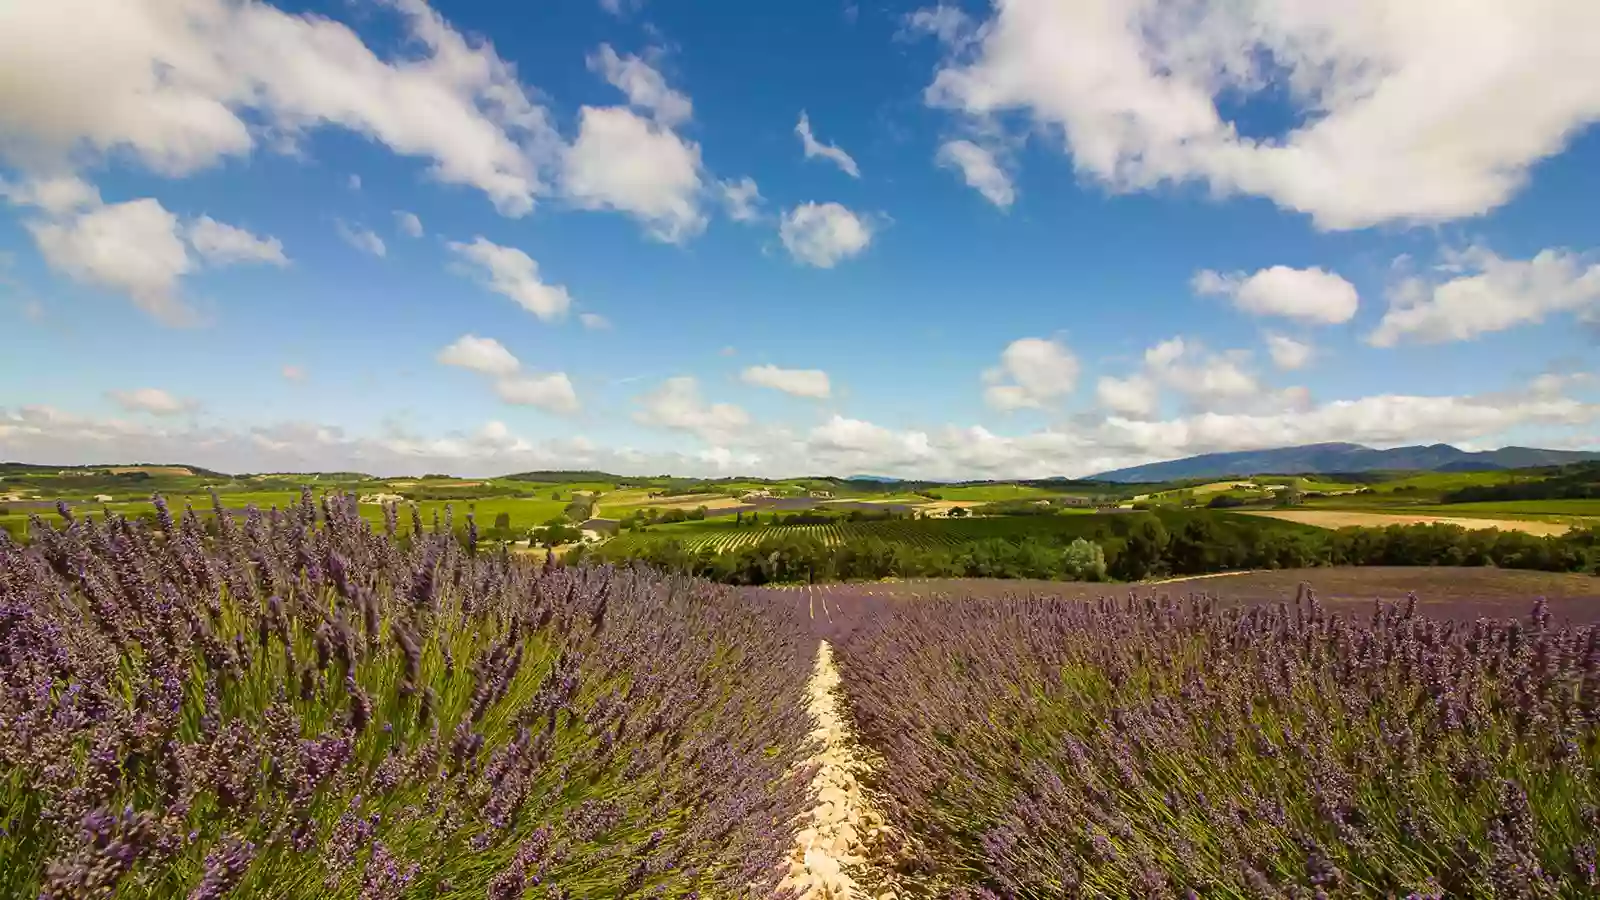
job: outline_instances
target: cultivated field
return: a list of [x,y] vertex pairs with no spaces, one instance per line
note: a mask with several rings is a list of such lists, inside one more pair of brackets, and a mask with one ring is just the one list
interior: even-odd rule
[[[1333,568],[1260,572],[1139,585],[961,579],[738,590],[634,567],[539,565],[430,528],[391,541],[352,500],[330,494],[266,517],[223,516],[209,534],[202,519],[159,509],[152,522],[59,517],[26,548],[0,539],[0,825],[0,896],[66,898],[610,898],[826,898],[1295,897],[1593,897],[1600,785],[1600,631],[1568,623],[1600,621],[1600,578],[1484,568]],[[790,527],[821,540],[965,541],[1059,529],[1074,533],[1130,518],[1089,514],[960,520],[898,520]],[[783,530],[696,523],[647,531],[721,539]],[[1165,517],[1182,534],[1254,521],[1201,513]],[[1294,538],[1318,532],[1284,523],[1271,532]]]
[[1275,509],[1271,510],[1239,510],[1243,513],[1329,529],[1352,526],[1365,527],[1385,527],[1390,525],[1449,524],[1471,529],[1495,528],[1537,535],[1560,535],[1570,530],[1571,525],[1563,522],[1548,522],[1514,518],[1495,518],[1472,516],[1451,516],[1411,513],[1337,509]]

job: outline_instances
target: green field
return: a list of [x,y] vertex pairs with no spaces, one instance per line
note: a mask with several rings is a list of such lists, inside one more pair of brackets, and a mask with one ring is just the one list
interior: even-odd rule
[[[1100,530],[1113,530],[1122,516],[1085,510],[1038,516],[1004,516],[957,519],[897,519],[867,522],[841,521],[827,524],[750,526],[726,522],[694,522],[654,527],[642,532],[626,532],[604,543],[607,556],[623,557],[637,553],[654,544],[676,541],[690,552],[710,551],[725,552],[756,545],[767,539],[789,537],[810,537],[831,546],[869,539],[918,547],[950,547],[992,538],[1016,542],[1029,538],[1055,542],[1093,536]],[[1234,518],[1227,513],[1189,513],[1207,515],[1224,522]],[[1248,520],[1252,526],[1259,527],[1259,520]]]
[[1061,495],[1036,487],[1012,484],[984,484],[980,485],[968,485],[930,489],[927,494],[941,500],[956,501],[991,502],[1014,500],[1043,499]]

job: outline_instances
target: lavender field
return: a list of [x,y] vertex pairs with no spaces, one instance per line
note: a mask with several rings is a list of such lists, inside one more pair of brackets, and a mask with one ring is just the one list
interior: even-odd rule
[[830,624],[861,741],[879,758],[871,785],[902,839],[886,868],[908,895],[968,898],[1137,897],[1321,898],[1326,897],[1590,897],[1600,890],[1595,849],[1600,829],[1600,634],[1593,626],[1560,626],[1540,603],[1525,620],[1466,624],[1423,616],[1414,603],[1370,605],[1363,616],[1333,616],[1309,593],[1293,602],[1242,609],[1196,595],[1070,601],[1045,597],[880,599],[878,611],[842,617]]
[[[1588,897],[1600,892],[1600,634],[1586,576],[1507,574],[1503,585],[1480,570],[1313,571],[1340,580],[1328,604],[1284,572],[1150,588],[973,580],[741,591],[641,568],[553,566],[477,547],[475,522],[363,523],[346,496],[304,497],[296,507],[214,520],[161,508],[156,523],[84,520],[66,508],[25,547],[0,541],[0,896],[59,898],[841,898],[1145,898]],[[1568,590],[1562,611],[1524,596],[1519,619],[1477,617],[1518,590]],[[1353,604],[1369,587],[1386,596],[1405,578],[1431,578],[1429,598]]]
[[793,837],[788,824],[808,808],[804,693],[815,649],[797,616],[705,583],[604,569],[549,570],[461,546],[447,526],[409,543],[370,530],[344,498],[307,496],[298,508],[219,520],[220,536],[208,538],[193,512],[175,521],[163,508],[158,530],[118,520],[44,528],[28,548],[0,542],[0,897],[430,897],[769,897]]

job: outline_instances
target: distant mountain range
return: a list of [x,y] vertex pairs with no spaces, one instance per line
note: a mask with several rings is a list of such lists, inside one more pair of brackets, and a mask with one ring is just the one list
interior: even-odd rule
[[1417,445],[1380,450],[1353,443],[1323,443],[1265,450],[1204,454],[1187,458],[1120,469],[1093,476],[1093,480],[1127,483],[1264,474],[1322,474],[1386,470],[1409,471],[1482,471],[1552,465],[1600,459],[1600,451],[1568,451],[1518,447],[1507,447],[1491,451],[1468,452],[1447,444]]

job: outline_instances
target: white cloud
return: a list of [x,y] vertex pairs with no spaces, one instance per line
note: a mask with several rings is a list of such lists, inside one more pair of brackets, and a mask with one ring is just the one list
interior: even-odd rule
[[352,174],[348,176],[347,184],[352,191],[359,191],[362,186],[362,180],[360,174]]
[[1114,415],[1143,419],[1153,417],[1159,409],[1160,387],[1152,377],[1142,373],[1136,373],[1126,378],[1103,376],[1098,379],[1096,387],[1097,400],[1102,407]]
[[0,152],[22,167],[41,169],[118,154],[166,175],[183,175],[253,151],[258,141],[291,147],[302,134],[319,127],[340,127],[381,143],[397,154],[429,160],[433,178],[480,189],[507,215],[527,213],[541,188],[540,169],[553,161],[561,140],[508,65],[488,43],[469,43],[421,0],[390,0],[403,17],[410,56],[381,60],[350,27],[318,15],[292,15],[267,4],[209,0],[119,0],[56,0],[0,5]]
[[410,237],[418,238],[423,235],[424,229],[420,218],[412,212],[397,210],[394,213],[397,222],[397,226],[402,233]]
[[941,166],[959,169],[967,185],[977,190],[994,205],[1007,210],[1015,200],[1016,193],[1009,175],[1000,167],[991,151],[970,141],[964,140],[951,140],[941,145],[937,154],[937,160]]
[[97,188],[78,177],[70,175],[58,175],[34,178],[18,183],[9,183],[0,178],[0,196],[16,205],[37,207],[52,216],[59,217],[78,210],[100,206],[102,201]]
[[831,396],[831,384],[828,374],[821,370],[784,369],[771,365],[746,367],[741,374],[741,379],[748,384],[773,389],[796,396],[821,399]]
[[756,182],[751,178],[746,176],[736,181],[720,181],[718,185],[725,208],[729,217],[737,222],[752,222],[758,220],[761,215],[759,208],[763,200]]
[[1600,321],[1600,263],[1585,265],[1580,257],[1564,250],[1546,249],[1529,260],[1507,260],[1482,247],[1475,247],[1453,257],[1447,269],[1454,277],[1436,283],[1421,277],[1406,277],[1389,290],[1389,309],[1366,340],[1376,346],[1393,346],[1402,342],[1431,343],[1468,340],[1484,334],[1541,322],[1551,315],[1573,313],[1592,321]]
[[75,280],[123,292],[142,310],[166,325],[183,326],[199,324],[199,316],[179,295],[180,280],[197,267],[190,253],[191,247],[204,263],[219,266],[248,263],[288,264],[279,240],[261,237],[204,215],[185,224],[157,200],[146,198],[106,205],[95,188],[77,177],[57,177],[29,179],[19,184],[0,182],[0,195],[15,204],[36,207],[47,217],[24,221],[46,263]]
[[380,258],[386,257],[387,248],[385,242],[373,231],[361,226],[353,226],[339,219],[335,224],[336,229],[341,239],[351,246],[361,251]]
[[124,409],[131,412],[142,412],[158,416],[169,416],[176,415],[194,410],[198,404],[191,400],[179,398],[164,390],[149,387],[130,390],[111,390],[106,395]]
[[298,382],[303,381],[307,378],[307,374],[304,368],[296,365],[284,365],[281,370],[281,374],[284,379],[293,382]]
[[852,177],[859,178],[860,172],[854,159],[837,145],[821,143],[814,137],[806,111],[802,111],[795,129],[802,142],[805,158],[821,157],[830,161]]
[[854,256],[866,249],[873,237],[872,225],[839,203],[830,202],[821,204],[809,202],[793,208],[783,215],[780,225],[780,238],[795,260],[822,268],[831,268],[841,260]]
[[1537,427],[1539,445],[1591,446],[1600,405],[1573,398],[1576,381],[1542,378],[1513,390],[1473,395],[1383,395],[1353,398],[1277,412],[1198,413],[1157,421],[1139,421],[1120,416],[1015,434],[996,434],[978,426],[893,429],[867,421],[834,416],[806,433],[792,434],[753,423],[735,407],[706,406],[690,378],[688,388],[662,385],[667,400],[652,405],[664,427],[714,436],[695,452],[602,447],[580,436],[536,442],[519,437],[502,423],[426,436],[391,427],[380,434],[355,434],[313,422],[280,422],[241,427],[207,425],[187,417],[86,417],[46,407],[0,408],[0,442],[17,461],[69,465],[124,460],[176,459],[224,471],[365,471],[380,475],[440,471],[486,476],[536,468],[591,468],[628,474],[726,474],[722,465],[734,465],[755,475],[791,476],[798,471],[842,475],[868,471],[904,477],[946,479],[1075,476],[1185,455],[1332,441],[1353,441],[1381,447],[1437,441],[1491,447],[1518,440]]
[[[1316,4],[1290,0],[1129,4],[1126,0],[1009,0],[983,25],[975,52],[952,56],[927,90],[928,101],[985,121],[1010,110],[1025,109],[1040,132],[1061,136],[1077,170],[1118,190],[1145,190],[1170,182],[1202,181],[1218,192],[1257,195],[1310,215],[1323,228],[1348,230],[1388,222],[1431,222],[1481,214],[1503,203],[1522,185],[1532,164],[1559,151],[1582,127],[1600,117],[1600,67],[1594,64],[1593,35],[1600,33],[1600,5],[1587,0],[1462,5],[1454,0],[1360,0]],[[1248,137],[1218,109],[1218,97],[1258,95],[1281,90],[1304,120],[1282,136]]]
[[1274,364],[1281,370],[1297,370],[1308,364],[1314,355],[1313,347],[1308,343],[1281,334],[1269,333],[1264,337],[1269,353]]
[[125,292],[140,309],[167,325],[192,325],[198,318],[177,294],[178,281],[194,268],[180,233],[178,217],[150,198],[98,207],[57,221],[29,222],[28,227],[48,265],[79,281]]
[[748,413],[740,407],[725,403],[707,404],[701,396],[697,380],[690,376],[677,376],[666,380],[658,388],[636,399],[640,406],[633,418],[642,424],[695,434],[708,443],[719,446],[740,442],[751,423]]
[[482,338],[469,334],[463,336],[439,352],[435,359],[441,364],[461,367],[484,374],[503,377],[515,374],[520,368],[520,361],[501,344],[493,338]]
[[653,238],[677,244],[702,232],[707,220],[699,208],[701,158],[698,144],[686,141],[667,127],[621,107],[585,107],[581,109],[579,137],[564,154],[562,174],[564,192],[577,206],[587,209],[614,209],[640,218]]
[[581,406],[572,382],[565,373],[524,373],[521,362],[494,338],[482,338],[469,334],[461,337],[438,353],[435,360],[442,364],[464,368],[492,378],[496,395],[507,404],[532,406],[563,415],[575,413]]
[[590,312],[580,313],[578,318],[583,327],[592,330],[604,330],[611,328],[611,323],[605,316],[595,313]]
[[261,238],[244,229],[216,221],[208,216],[202,216],[188,224],[187,233],[189,243],[201,257],[214,264],[264,263],[282,266],[289,264],[281,243],[277,238]]
[[906,28],[909,32],[934,35],[943,43],[953,46],[960,46],[968,40],[973,29],[972,22],[965,12],[957,7],[940,4],[933,7],[916,10],[905,18]]
[[514,300],[525,309],[546,321],[557,320],[564,316],[571,306],[571,299],[564,287],[545,284],[540,279],[537,263],[525,253],[515,248],[498,245],[478,235],[471,244],[450,242],[447,247],[469,262],[475,264],[474,274],[482,280],[488,289]]
[[670,88],[661,73],[637,56],[620,57],[609,44],[603,44],[586,62],[590,70],[598,73],[627,96],[631,105],[648,111],[657,122],[669,127],[685,122],[692,117],[692,103],[687,96]]
[[571,381],[566,374],[560,372],[541,375],[520,375],[498,380],[495,384],[495,390],[501,399],[509,404],[534,406],[554,413],[569,414],[576,412],[580,405]]
[[1195,275],[1191,283],[1197,294],[1228,296],[1237,309],[1255,315],[1286,317],[1314,324],[1335,324],[1349,321],[1358,310],[1359,298],[1355,287],[1339,275],[1318,268],[1296,269],[1279,265],[1248,274],[1236,273],[1223,275],[1211,270],[1202,270]]
[[1012,341],[1002,353],[999,366],[986,372],[983,378],[990,383],[984,392],[985,401],[993,408],[1005,411],[1023,408],[1040,408],[1073,391],[1080,369],[1078,360],[1067,347],[1055,340],[1030,337]]

